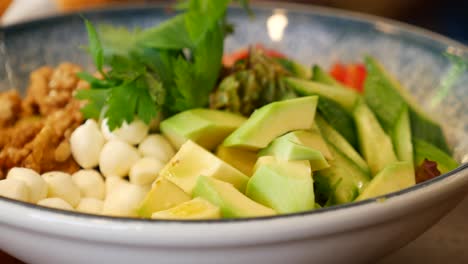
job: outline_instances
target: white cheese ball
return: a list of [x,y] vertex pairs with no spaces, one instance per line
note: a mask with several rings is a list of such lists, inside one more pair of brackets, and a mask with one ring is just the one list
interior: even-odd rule
[[55,198],[48,198],[41,200],[36,204],[38,205],[52,208],[59,209],[73,211],[74,209],[71,205],[62,199],[57,197],[53,197]]
[[48,186],[48,193],[47,197],[52,198],[56,197],[62,199],[68,203],[73,207],[77,206],[79,202],[81,197],[80,190],[74,183],[70,174],[62,172],[57,171],[53,171],[42,174],[42,178],[44,179]]
[[153,157],[159,159],[161,162],[166,163],[175,155],[175,150],[167,139],[163,136],[159,134],[151,134],[144,139],[140,144],[138,149],[143,156],[148,157]]
[[103,201],[98,199],[92,198],[81,198],[80,202],[76,208],[77,211],[85,213],[94,214],[102,214],[103,206]]
[[29,202],[30,201],[29,194],[29,190],[26,184],[22,181],[14,179],[3,179],[5,180],[0,180],[0,196],[1,196],[21,201],[25,202]]
[[119,186],[119,184],[126,183],[130,183],[126,180],[120,177],[115,176],[105,177],[105,182],[106,196],[113,192],[113,191],[117,189],[117,186]]
[[136,162],[140,159],[140,155],[137,150],[137,149],[125,142],[118,140],[111,140],[105,144],[101,152],[99,162],[99,167],[102,174],[106,177],[115,176],[122,177],[127,176],[130,169],[133,165]]
[[38,201],[46,198],[48,189],[46,182],[44,181],[38,173],[33,170],[26,168],[22,168],[16,167],[9,170],[7,175],[7,179],[13,179],[24,182],[28,188],[29,197],[29,201],[33,203],[37,203]]
[[81,197],[84,198],[84,197],[95,198],[101,200],[105,199],[105,184],[103,179],[100,173],[95,170],[81,170],[76,172],[72,175],[72,179],[76,186],[80,189]]
[[89,118],[86,122],[74,130],[71,135],[70,140],[71,151],[74,159],[82,168],[88,169],[96,167],[98,164],[101,151],[105,142],[103,135],[102,135],[96,122]]
[[143,186],[126,183],[119,183],[116,189],[107,195],[103,207],[103,214],[106,215],[128,217],[137,217],[137,211],[142,201],[145,197],[149,189],[147,186]]
[[104,119],[101,124],[101,130],[104,136],[108,140],[113,140],[117,139],[128,143],[132,145],[139,144],[147,135],[149,131],[149,126],[142,121],[138,119],[133,120],[129,125],[126,121],[122,125],[122,126],[111,131],[110,130],[107,124],[107,119]]
[[129,179],[132,184],[145,185],[151,184],[158,176],[160,171],[165,165],[159,160],[155,158],[151,157],[144,157],[135,163],[131,168],[129,174]]

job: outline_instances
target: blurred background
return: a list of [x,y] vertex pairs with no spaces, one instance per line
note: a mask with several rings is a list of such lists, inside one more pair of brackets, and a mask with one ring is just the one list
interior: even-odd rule
[[[402,21],[423,27],[450,37],[468,45],[468,0],[281,0],[277,0],[277,2],[293,2],[318,5],[373,14]],[[48,15],[60,12],[67,12],[92,8],[99,8],[108,5],[114,6],[135,3],[154,3],[158,2],[169,3],[175,1],[151,0],[66,0],[0,0],[0,14],[3,13],[2,20],[4,24],[10,24],[19,22],[30,19]],[[265,0],[249,0],[252,2],[262,2]]]

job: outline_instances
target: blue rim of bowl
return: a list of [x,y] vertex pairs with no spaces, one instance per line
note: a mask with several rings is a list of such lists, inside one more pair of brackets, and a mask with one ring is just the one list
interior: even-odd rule
[[[468,163],[464,163],[455,169],[432,179],[405,189],[385,195],[366,200],[327,207],[315,210],[280,215],[250,218],[223,219],[205,220],[158,220],[141,218],[119,217],[90,214],[45,207],[0,196],[0,201],[6,201],[24,207],[64,215],[86,219],[97,219],[123,223],[144,223],[148,224],[165,223],[198,224],[215,223],[219,224],[224,223],[232,223],[273,220],[322,214],[339,210],[359,207],[384,200],[388,200],[426,187],[442,181],[456,174],[468,169]],[[434,40],[448,46],[454,46],[460,49],[464,54],[468,54],[468,47],[463,44],[437,33],[404,23],[376,16],[361,13],[311,5],[287,3],[263,2],[253,4],[251,8],[256,9],[270,10],[278,8],[308,14],[342,18],[350,20],[362,22],[374,25],[379,22],[383,22],[393,26],[400,30],[396,34],[400,34],[403,32]],[[101,8],[80,12],[74,12],[65,14],[61,14],[27,21],[1,28],[1,30],[10,31],[32,26],[38,23],[47,23],[76,16],[79,14],[85,15],[94,15],[115,13],[136,12],[143,10],[162,10],[166,9],[170,6],[166,4],[145,4],[141,5],[123,5],[111,8]]]

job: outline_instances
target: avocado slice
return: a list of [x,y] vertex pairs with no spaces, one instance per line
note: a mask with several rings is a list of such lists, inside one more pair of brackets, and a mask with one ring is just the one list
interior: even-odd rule
[[220,159],[210,152],[188,139],[181,147],[175,155],[160,172],[160,177],[164,177],[183,189],[186,193],[191,194],[196,184],[199,175],[204,175],[228,182],[243,192],[249,178],[241,172]]
[[163,178],[157,179],[152,188],[148,193],[142,202],[137,212],[140,217],[150,218],[153,213],[159,211],[165,210],[184,202],[188,201],[192,198],[180,188],[168,180]]
[[375,175],[386,166],[391,163],[397,161],[396,155],[395,155],[392,142],[389,136],[383,130],[374,114],[364,102],[359,102],[353,113],[355,119],[361,151],[371,171],[372,175]]
[[220,209],[206,200],[198,197],[191,200],[187,201],[169,209],[153,213],[151,217],[153,219],[164,219],[187,220],[196,220],[217,219],[221,218]]
[[324,157],[329,160],[333,159],[333,156],[328,148],[327,144],[324,140],[318,128],[314,123],[309,130],[299,130],[293,131],[281,136],[274,140],[275,141],[288,140],[301,145],[315,149],[321,152]]
[[268,163],[260,165],[248,182],[246,190],[246,195],[257,202],[273,209],[279,213],[292,213],[305,211],[314,209],[315,203],[312,175],[310,166],[307,162],[285,161],[279,160],[273,163]]
[[363,170],[355,163],[332,144],[327,145],[334,156],[334,160],[329,161],[330,167],[326,169],[318,171],[314,173],[314,186],[316,193],[316,200],[322,205],[331,205],[347,203],[353,201],[364,189],[370,180],[370,173],[367,173]]
[[446,154],[445,152],[433,145],[421,139],[413,138],[414,154],[414,163],[415,167],[421,165],[425,158],[426,159],[437,163],[437,169],[443,174],[448,172],[458,167],[459,166],[458,162],[454,160],[451,156]]
[[253,168],[257,159],[257,153],[252,151],[247,150],[233,147],[227,147],[220,145],[217,149],[216,154],[218,157],[232,166],[239,170],[247,176],[251,176],[253,173]]
[[302,129],[310,129],[313,123],[318,97],[316,96],[303,97],[276,102],[271,103],[260,108],[255,111],[246,122],[225,139],[222,146],[231,147],[236,147],[253,150],[257,150],[266,147],[272,140],[281,135],[290,131]]
[[357,92],[350,89],[343,88],[342,86],[335,86],[307,80],[297,78],[289,77],[284,79],[287,85],[291,87],[298,93],[304,96],[317,95],[321,97],[327,98],[336,102],[348,112],[352,112],[354,108],[360,97],[360,96]]
[[189,139],[195,142],[201,146],[209,150],[213,150],[232,132],[245,122],[247,118],[233,113],[210,109],[192,109],[177,114],[161,122],[160,125],[161,132],[169,139],[176,149],[178,149]]
[[[313,171],[318,170],[326,168],[330,166],[321,151],[318,150],[301,143],[295,143],[299,141],[297,135],[308,135],[305,133],[300,133],[290,132],[276,139],[266,148],[262,149],[259,153],[260,156],[273,156],[280,160],[308,160]],[[328,154],[330,158],[332,156],[328,148],[324,148]],[[314,144],[316,142],[312,140],[311,142],[306,142]],[[311,137],[307,139],[315,139]],[[303,132],[308,132],[306,131],[300,131]]]
[[349,159],[365,173],[370,175],[370,170],[365,160],[361,156],[341,134],[337,131],[322,118],[321,115],[316,115],[315,121],[320,131],[322,136],[328,144],[333,145],[337,151],[338,151]]
[[395,162],[388,165],[383,169],[375,176],[364,190],[356,199],[356,201],[359,201],[380,196],[384,195],[404,189],[415,185],[415,175],[412,162],[407,161],[398,161],[400,162]]
[[444,135],[442,129],[439,124],[435,121],[418,105],[414,99],[398,80],[385,70],[383,66],[375,59],[371,57],[366,57],[365,61],[368,74],[365,83],[365,98],[370,107],[375,113],[385,130],[388,131],[392,129],[397,121],[404,106],[408,106],[411,125],[411,129],[412,137],[424,140],[444,151],[450,155],[450,150],[448,146]]
[[272,209],[264,206],[250,199],[242,193],[231,184],[209,177],[203,176],[199,176],[193,192],[194,197],[201,197],[212,203],[220,208],[222,217],[225,218],[236,218],[255,217],[275,215],[277,213]]

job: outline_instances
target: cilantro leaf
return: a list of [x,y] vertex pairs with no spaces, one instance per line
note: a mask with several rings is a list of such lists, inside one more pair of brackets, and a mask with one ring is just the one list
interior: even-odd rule
[[110,80],[104,79],[99,79],[90,74],[86,72],[80,72],[76,74],[78,78],[84,80],[90,84],[90,86],[97,89],[102,88],[109,88],[116,85],[115,83]]
[[154,48],[167,49],[181,49],[193,46],[193,43],[190,39],[186,29],[185,28],[184,15],[178,15],[162,23],[156,27],[150,28],[140,33],[136,41],[141,45]]
[[84,19],[88,35],[89,46],[88,49],[93,59],[93,61],[97,69],[102,73],[103,71],[104,58],[103,51],[99,36],[95,28],[92,23],[88,20]]
[[85,118],[91,118],[98,119],[101,115],[101,111],[106,103],[108,95],[109,90],[105,89],[88,89],[84,90],[78,90],[75,96],[78,99],[82,100],[86,100],[89,102],[85,106],[81,108],[81,112],[82,112]]

